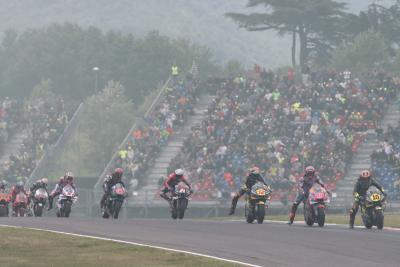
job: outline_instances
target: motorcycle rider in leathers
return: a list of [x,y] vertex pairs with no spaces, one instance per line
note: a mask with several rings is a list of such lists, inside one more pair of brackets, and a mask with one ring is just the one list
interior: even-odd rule
[[112,174],[113,175],[107,175],[103,183],[103,187],[104,193],[102,197],[100,202],[100,206],[103,212],[103,217],[106,216],[105,213],[104,206],[107,199],[110,196],[112,187],[118,183],[121,183],[125,188],[125,184],[122,181],[123,169],[121,168],[116,168]]
[[233,215],[235,211],[237,203],[240,197],[250,190],[252,186],[258,182],[262,182],[264,185],[268,186],[268,185],[260,174],[260,171],[258,167],[253,167],[249,169],[249,173],[240,189],[235,195],[232,200],[231,206],[230,210],[229,215]]
[[171,196],[168,196],[167,193],[171,193],[174,189],[176,185],[177,185],[181,182],[185,183],[188,187],[191,193],[193,192],[189,183],[184,175],[184,171],[181,169],[177,169],[172,173],[171,173],[165,181],[163,185],[163,188],[161,189],[160,196],[168,202],[171,208],[172,208],[172,200]]
[[56,185],[52,192],[50,193],[49,200],[49,206],[48,210],[52,209],[53,203],[53,201],[56,196],[61,194],[64,187],[69,184],[70,185],[73,187],[77,196],[77,189],[74,183],[74,176],[72,172],[66,172],[66,174],[62,177],[60,177],[59,181]]
[[[290,214],[288,223],[289,225],[293,224],[293,223],[296,213],[298,205],[303,202],[308,198],[309,191],[312,187],[316,183],[320,185],[325,188],[324,184],[321,180],[316,174],[315,172],[315,168],[313,166],[309,166],[307,167],[306,167],[304,175],[302,179],[300,179],[299,191],[297,195],[296,199],[292,206]],[[327,189],[327,193],[329,194],[330,193]]]
[[367,192],[370,186],[374,186],[379,190],[380,190],[385,197],[386,197],[386,193],[385,193],[383,188],[376,180],[371,177],[371,174],[369,170],[363,170],[360,175],[354,187],[353,194],[355,198],[353,205],[350,211],[350,215],[349,226],[350,228],[354,228],[354,224],[355,218],[359,208],[360,202],[364,200]]

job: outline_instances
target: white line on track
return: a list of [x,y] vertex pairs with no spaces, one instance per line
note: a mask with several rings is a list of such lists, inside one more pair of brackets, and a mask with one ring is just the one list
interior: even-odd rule
[[234,260],[204,254],[188,251],[157,246],[146,244],[127,241],[102,237],[87,235],[72,233],[60,231],[29,227],[17,226],[10,225],[0,224],[0,227],[4,227],[25,229],[48,232],[53,233],[62,234],[72,236],[88,238],[113,242],[138,246],[159,249],[174,252],[181,253],[208,258],[223,261],[246,266],[255,267],[262,267],[262,266]]

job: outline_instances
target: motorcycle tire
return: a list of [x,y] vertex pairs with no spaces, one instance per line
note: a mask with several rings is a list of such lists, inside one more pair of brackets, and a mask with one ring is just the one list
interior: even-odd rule
[[310,207],[305,204],[304,205],[304,212],[303,210],[304,216],[304,220],[307,226],[311,227],[311,225],[312,227],[315,221],[315,219],[313,215],[311,210],[309,209],[312,207]]
[[177,216],[179,219],[183,219],[184,218],[184,214],[187,206],[187,201],[186,199],[182,199],[178,202],[177,209]]
[[122,203],[121,201],[114,201],[113,206],[113,217],[114,219],[118,219],[119,213],[121,209]]
[[43,212],[43,206],[37,205],[39,204],[34,204],[33,210],[35,217],[41,217]]
[[384,216],[382,210],[375,210],[375,216],[376,224],[377,228],[381,230],[382,228],[383,230],[384,222]]
[[7,208],[4,206],[0,206],[0,217],[7,217],[8,216],[7,212]]
[[64,217],[68,218],[70,215],[72,203],[69,201],[65,201],[64,203],[62,215],[61,217]]
[[173,206],[171,210],[171,218],[175,220],[175,218],[176,220],[178,216],[177,211],[177,202],[178,201],[174,200]]
[[317,222],[319,226],[319,227],[323,227],[325,223],[325,209],[323,208],[318,208],[317,213]]
[[258,224],[262,224],[264,220],[265,216],[265,205],[263,204],[258,204],[257,207],[257,212],[256,210],[257,218],[257,222]]

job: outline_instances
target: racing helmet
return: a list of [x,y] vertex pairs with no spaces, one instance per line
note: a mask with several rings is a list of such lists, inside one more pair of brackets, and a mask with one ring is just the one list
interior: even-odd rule
[[308,176],[313,176],[315,173],[315,168],[312,166],[307,166],[305,170],[305,175]]
[[66,172],[65,177],[65,181],[67,182],[71,182],[69,183],[73,182],[74,176],[75,175],[71,172]]
[[120,181],[122,177],[124,170],[121,168],[116,168],[114,171],[113,175],[112,173],[112,178],[113,180]]
[[48,179],[45,177],[43,177],[40,181],[41,183],[47,186],[48,184]]
[[181,177],[183,176],[184,172],[182,169],[176,169],[174,172],[176,176]]
[[371,176],[371,174],[369,170],[363,170],[362,172],[361,170],[360,177],[362,179],[369,179]]
[[250,174],[257,174],[255,175],[260,174],[260,169],[257,167],[255,166],[249,169],[249,171]]

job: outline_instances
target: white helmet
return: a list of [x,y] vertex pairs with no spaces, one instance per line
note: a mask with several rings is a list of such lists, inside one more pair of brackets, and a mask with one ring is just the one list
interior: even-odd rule
[[185,172],[181,169],[176,169],[175,171],[175,175],[180,176],[182,176],[184,173]]
[[46,185],[48,184],[48,179],[45,177],[44,176],[41,180],[42,183]]

